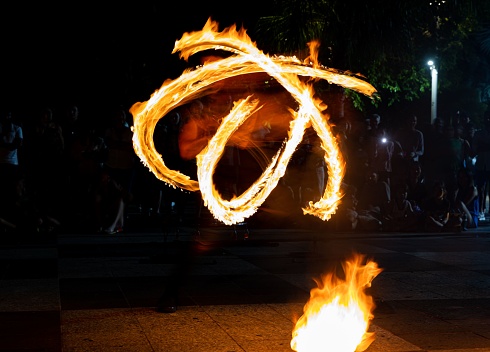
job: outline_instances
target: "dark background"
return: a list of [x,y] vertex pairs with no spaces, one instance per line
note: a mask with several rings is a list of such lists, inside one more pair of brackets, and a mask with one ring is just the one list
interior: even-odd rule
[[171,54],[175,41],[181,38],[183,33],[202,29],[209,16],[219,23],[220,30],[233,24],[244,27],[251,36],[257,18],[270,14],[272,7],[272,0],[259,1],[255,0],[240,4],[217,2],[198,2],[136,1],[113,4],[75,1],[63,4],[35,3],[18,2],[0,5],[0,42],[3,58],[0,62],[0,80],[4,86],[2,107],[12,109],[27,118],[46,105],[54,109],[55,114],[71,104],[78,104],[82,112],[95,116],[102,114],[116,104],[129,108],[134,102],[147,100],[152,92],[159,88],[165,79],[178,77],[189,64],[179,58],[177,54]]

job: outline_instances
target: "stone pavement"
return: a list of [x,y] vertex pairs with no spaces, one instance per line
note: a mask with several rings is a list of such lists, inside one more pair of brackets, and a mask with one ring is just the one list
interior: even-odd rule
[[195,243],[195,228],[182,226],[177,240],[173,232],[164,237],[161,231],[141,231],[134,229],[115,235],[89,234],[59,234],[50,239],[41,241],[5,241],[0,247],[0,351],[54,351],[75,352],[88,351],[235,352],[290,351],[291,331],[309,297],[309,290],[316,286],[313,280],[330,271],[354,251],[373,259],[383,270],[373,281],[371,293],[375,300],[376,308],[370,330],[375,332],[375,339],[366,352],[459,351],[490,351],[490,234],[488,225],[467,232],[440,234],[412,233],[332,233],[321,227],[306,230],[251,228],[249,238],[243,239],[244,228],[234,232],[231,227],[201,229],[198,247],[201,251],[194,259],[191,271],[180,293],[180,305],[175,313],[157,313],[155,308],[171,274],[183,243]]

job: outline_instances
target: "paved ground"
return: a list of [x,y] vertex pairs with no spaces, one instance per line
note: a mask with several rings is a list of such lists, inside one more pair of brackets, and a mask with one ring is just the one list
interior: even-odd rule
[[372,292],[376,305],[371,330],[377,334],[367,352],[458,351],[490,351],[490,227],[484,226],[475,231],[443,234],[401,233],[333,233],[321,227],[305,230],[251,228],[249,239],[243,240],[244,228],[201,228],[202,251],[195,257],[191,272],[180,293],[180,305],[176,313],[166,314],[155,312],[156,304],[167,284],[183,244],[192,239],[196,229],[182,224],[178,242],[172,232],[165,238],[161,231],[141,231],[135,228],[114,236],[95,234],[60,234],[52,239],[40,241],[5,241],[0,248],[0,351],[153,351],[232,352],[291,351],[290,342],[295,319],[300,316],[316,278],[330,271],[353,251],[363,254],[373,259],[383,270],[373,281]]

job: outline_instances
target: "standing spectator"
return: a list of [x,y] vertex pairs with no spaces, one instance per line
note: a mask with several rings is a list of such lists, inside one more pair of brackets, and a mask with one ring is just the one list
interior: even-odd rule
[[305,132],[305,134],[301,143],[293,155],[292,161],[286,178],[288,184],[294,192],[294,198],[299,206],[303,207],[307,205],[309,201],[318,201],[323,194],[325,185],[325,164],[323,154],[318,136],[314,132],[312,128],[308,128]]
[[121,197],[115,197],[118,199],[113,221],[109,221],[108,227],[104,229],[105,232],[112,233],[122,231],[124,223],[124,214],[127,203],[133,200],[133,181],[135,176],[136,164],[136,155],[133,148],[132,139],[133,134],[127,120],[127,115],[124,108],[118,107],[112,113],[109,127],[105,130],[104,139],[107,149],[107,154],[104,166],[105,172],[103,175],[103,185],[114,185],[112,190],[116,193],[121,193]]
[[[437,181],[442,181],[444,178],[444,170],[443,172],[444,160],[445,146],[444,142],[445,138],[444,132],[445,122],[442,118],[436,118],[430,128],[424,134],[425,145],[424,154],[422,157],[422,169],[425,179],[427,185],[431,185]],[[430,189],[428,191],[430,194]]]
[[469,124],[472,124],[471,116],[465,111],[459,110],[461,111],[457,111],[456,116],[454,121],[454,125],[460,125],[464,128],[462,129],[466,129]]
[[310,151],[307,156],[306,165],[306,172],[311,173],[305,175],[309,177],[304,177],[302,181],[301,204],[302,206],[306,206],[309,201],[318,201],[322,196],[324,192],[326,179],[326,172],[325,168],[326,166],[324,158],[324,152],[321,146],[321,141],[317,133],[312,129],[310,128],[305,131],[305,135],[308,139],[308,142],[311,146]]
[[75,139],[76,139],[81,131],[81,129],[85,127],[84,122],[80,117],[80,113],[79,109],[77,105],[70,105],[66,111],[64,118],[60,123],[62,128],[65,146],[65,150],[68,152]]
[[0,116],[0,218],[5,210],[12,205],[15,199],[15,190],[19,172],[19,156],[18,150],[23,146],[23,131],[21,126],[12,122],[12,112],[8,110],[2,112]]
[[49,213],[58,218],[64,210],[62,204],[66,183],[64,164],[63,160],[64,156],[64,142],[62,128],[54,119],[53,109],[46,107],[40,111],[38,118],[34,126],[30,130],[28,143],[26,143],[26,148],[28,145],[29,163],[30,168],[29,175],[33,179],[27,182],[34,187],[34,191],[38,199],[39,206],[46,207]]
[[126,206],[124,189],[119,182],[112,178],[107,169],[101,169],[98,176],[93,192],[95,225],[97,226],[100,233],[115,234],[123,231],[124,228],[125,204]]
[[363,187],[368,168],[368,159],[367,144],[366,140],[367,136],[367,125],[363,122],[359,128],[348,136],[348,158],[349,162],[346,167],[349,169],[346,172],[346,182],[356,187],[360,191]]
[[63,161],[66,178],[65,199],[70,205],[64,215],[64,219],[69,221],[65,224],[68,226],[80,227],[79,221],[82,217],[82,210],[86,209],[85,201],[86,199],[85,188],[79,183],[85,181],[89,182],[89,180],[83,178],[87,175],[80,173],[79,164],[83,159],[84,147],[87,138],[86,134],[88,126],[85,120],[81,120],[78,106],[74,105],[70,105],[66,110],[64,116],[60,122],[62,129],[64,144],[64,150]]
[[426,197],[428,192],[422,172],[420,162],[414,162],[409,163],[409,167],[406,180],[408,194],[407,195],[408,200],[410,201],[415,212],[420,212],[423,203]]
[[77,143],[83,128],[85,128],[85,122],[80,117],[79,110],[78,106],[74,105],[70,105],[60,123],[62,129],[64,144],[65,145],[64,152],[65,150],[64,160],[68,174],[68,180],[73,176],[74,168],[72,157],[72,152],[75,143]]
[[349,166],[351,162],[351,158],[354,163],[354,158],[352,155],[352,140],[350,139],[351,135],[351,125],[349,121],[345,118],[341,118],[332,123],[332,131],[335,136],[338,143],[339,148],[342,154],[344,160],[347,166],[345,172],[344,181],[348,184],[352,184],[352,176],[349,174],[352,172]]
[[398,169],[393,171],[396,174],[401,176],[407,174],[409,164],[412,162],[419,162],[419,158],[423,156],[424,152],[424,136],[422,132],[416,128],[418,120],[417,116],[413,115],[407,115],[402,126],[395,132],[394,139],[400,148],[399,163],[393,163],[393,169]]
[[[346,163],[346,167],[344,181],[348,184],[360,189],[364,181],[365,175],[367,171],[367,154],[365,148],[364,138],[365,138],[368,130],[354,131],[351,124],[347,118],[340,118],[334,124],[333,129],[341,151]],[[366,124],[362,123],[361,127],[367,128]]]
[[95,127],[85,121],[74,137],[70,149],[68,157],[70,161],[70,177],[66,197],[69,203],[69,214],[65,215],[67,220],[70,220],[70,226],[77,228],[97,228],[99,224],[94,224],[95,216],[94,211],[93,196],[97,189],[107,149],[103,138],[97,132]]
[[447,125],[445,128],[445,133],[444,148],[445,152],[442,160],[444,165],[442,170],[445,174],[445,178],[444,180],[449,191],[452,192],[457,188],[457,175],[460,169],[465,168],[465,161],[471,157],[471,152],[469,143],[460,136],[461,130],[457,127]]
[[395,145],[392,139],[390,139],[385,128],[381,126],[381,118],[379,114],[373,114],[370,118],[370,129],[368,130],[367,141],[367,149],[368,156],[369,172],[373,172],[376,173],[378,178],[390,185],[390,182],[392,170],[392,159],[395,149]]
[[416,128],[418,120],[417,116],[413,115],[406,116],[403,126],[396,131],[394,139],[399,143],[402,149],[405,158],[409,161],[417,161],[418,163],[420,157],[424,155],[424,136],[422,132]]
[[[171,169],[185,173],[183,161],[180,155],[179,146],[179,136],[182,125],[181,113],[177,111],[172,111],[159,121],[156,126],[154,134],[155,148],[162,156],[165,165]],[[147,171],[146,174],[150,180],[144,183],[153,185],[153,187],[149,187],[153,194],[149,194],[151,207],[155,209],[155,214],[168,213],[172,211],[176,211],[180,214],[183,204],[182,199],[185,193],[178,189],[158,180],[151,172]],[[155,193],[157,196],[155,200]]]
[[479,221],[485,221],[486,204],[490,183],[490,113],[486,113],[484,119],[484,128],[475,132],[473,143],[473,151],[476,156],[475,169],[475,181],[479,194]]
[[462,137],[463,139],[467,140],[470,146],[470,151],[471,149],[470,155],[471,159],[465,161],[465,167],[466,168],[474,173],[475,171],[475,165],[476,159],[475,155],[474,138],[476,132],[476,128],[472,122],[468,122],[464,127]]
[[464,125],[460,124],[455,126],[455,138],[456,142],[455,142],[458,147],[458,151],[460,154],[461,162],[460,160],[461,168],[472,169],[472,160],[474,157],[474,153],[470,143],[465,137]]

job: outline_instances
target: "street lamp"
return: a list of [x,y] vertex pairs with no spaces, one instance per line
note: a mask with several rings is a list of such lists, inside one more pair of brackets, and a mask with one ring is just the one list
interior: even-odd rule
[[437,117],[437,92],[438,76],[438,72],[435,66],[435,65],[434,61],[430,60],[429,60],[427,64],[428,64],[430,68],[432,81],[431,96],[431,125],[432,125]]

